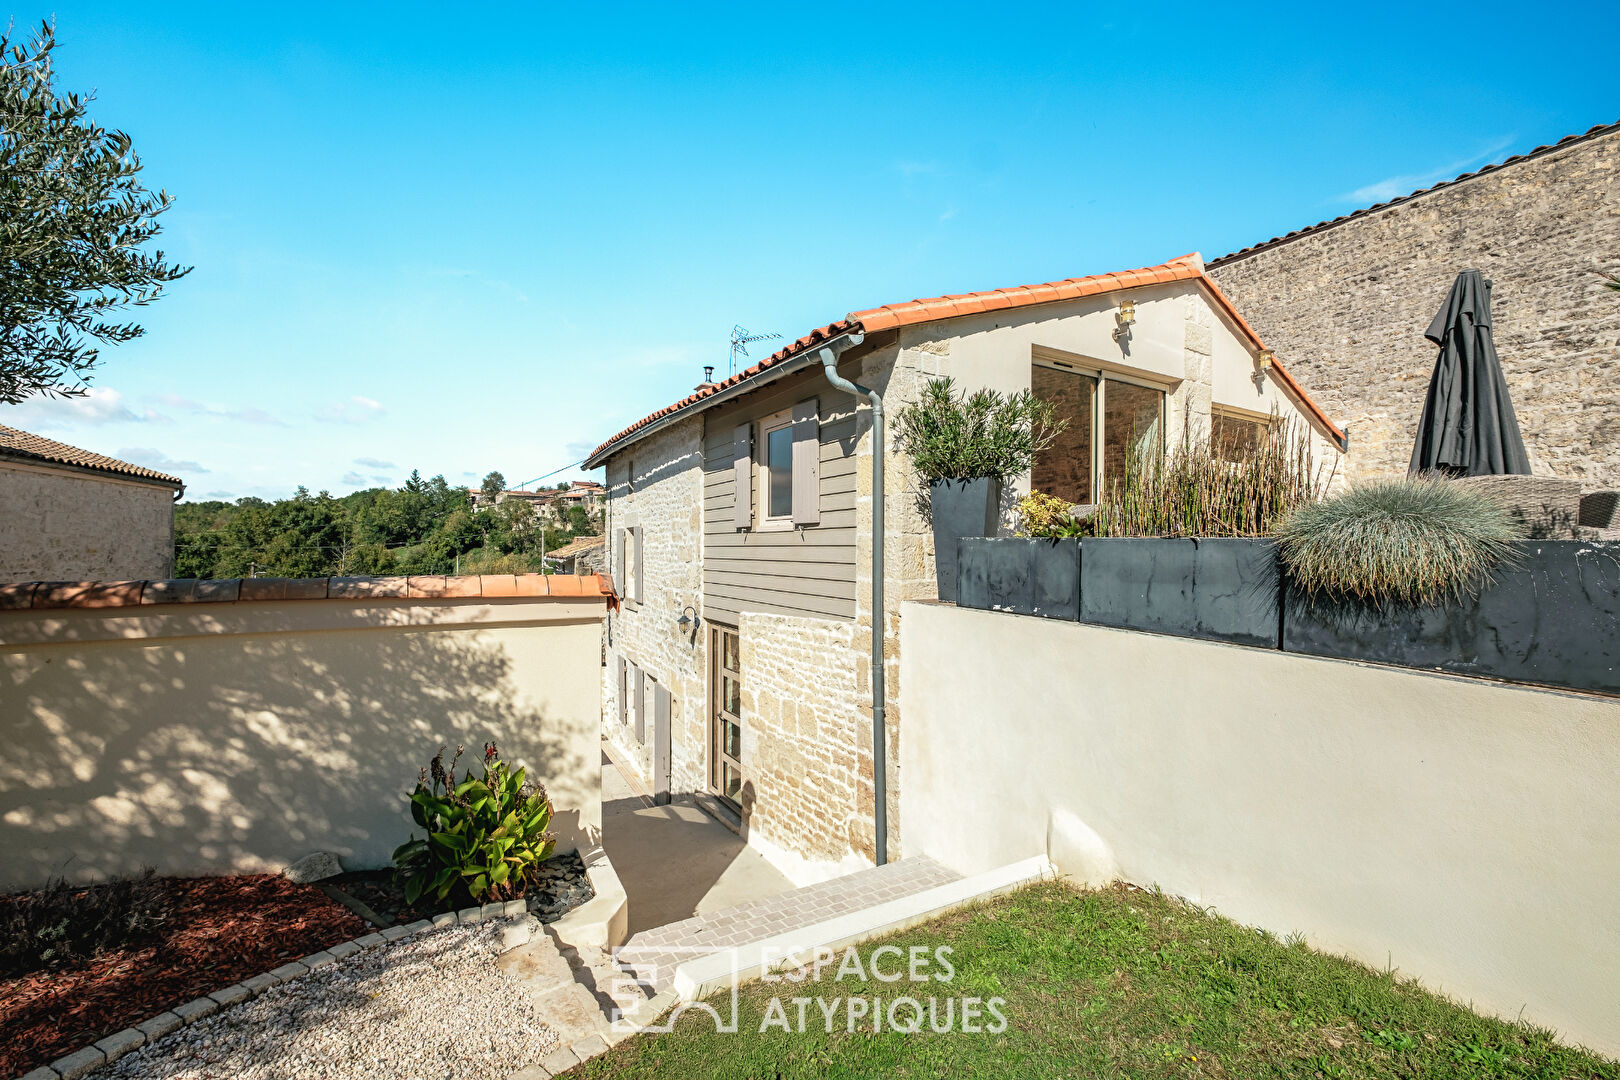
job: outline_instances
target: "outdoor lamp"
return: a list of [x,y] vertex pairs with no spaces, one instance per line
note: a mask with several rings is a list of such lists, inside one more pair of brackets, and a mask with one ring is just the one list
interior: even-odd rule
[[1258,366],[1261,371],[1267,371],[1272,367],[1274,360],[1274,354],[1272,350],[1266,349],[1262,349],[1258,356]]
[[1116,318],[1121,327],[1127,327],[1133,324],[1135,320],[1135,310],[1134,301],[1127,299],[1121,301]]
[[701,621],[692,605],[686,605],[677,621],[677,629],[679,637],[686,637],[695,633],[696,628],[701,625]]

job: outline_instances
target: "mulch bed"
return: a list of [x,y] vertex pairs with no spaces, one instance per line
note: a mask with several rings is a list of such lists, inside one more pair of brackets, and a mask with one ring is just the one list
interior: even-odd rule
[[81,969],[45,971],[0,981],[0,1080],[18,1075],[171,1008],[312,953],[371,932],[363,920],[312,886],[297,885],[273,874],[174,880],[175,898],[163,939],[159,943],[105,954]]

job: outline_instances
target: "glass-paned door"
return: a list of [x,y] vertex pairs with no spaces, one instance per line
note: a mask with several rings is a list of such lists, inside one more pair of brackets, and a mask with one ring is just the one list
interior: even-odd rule
[[711,787],[714,793],[735,804],[739,801],[742,783],[741,750],[741,708],[740,643],[737,631],[717,626],[711,628],[711,652],[713,668],[711,683]]

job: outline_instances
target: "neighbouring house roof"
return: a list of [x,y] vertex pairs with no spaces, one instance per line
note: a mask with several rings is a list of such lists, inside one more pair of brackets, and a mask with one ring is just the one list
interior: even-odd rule
[[569,543],[546,553],[546,558],[569,558],[589,551],[602,546],[606,541],[606,537],[602,535],[577,538]]
[[1524,154],[1511,156],[1498,163],[1490,164],[1476,170],[1393,199],[1356,210],[1346,215],[1305,227],[1222,256],[1210,262],[1209,267],[1218,267],[1224,264],[1311,234],[1315,234],[1341,224],[1409,201],[1500,169],[1532,160],[1567,148],[1573,145],[1620,132],[1620,121],[1610,124],[1596,125],[1583,133],[1567,136],[1552,144],[1541,145]]
[[91,470],[154,483],[182,490],[185,482],[177,477],[12,428],[0,424],[0,457]]
[[[1076,299],[1150,285],[1187,281],[1197,283],[1257,351],[1266,346],[1208,274],[1200,257],[1194,252],[1155,266],[1030,285],[915,300],[850,313],[844,319],[819,328],[759,362],[721,382],[710,385],[636,422],[598,446],[584,462],[586,468],[598,467],[608,455],[623,449],[678,413],[702,411],[707,400],[746,382],[768,382],[774,368],[830,341],[853,332],[873,333],[915,324]],[[1275,359],[1269,370],[1288,395],[1343,448],[1347,438]]]

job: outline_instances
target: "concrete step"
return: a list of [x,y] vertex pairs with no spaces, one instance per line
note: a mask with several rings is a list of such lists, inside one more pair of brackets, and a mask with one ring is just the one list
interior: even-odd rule
[[926,857],[916,857],[873,868],[637,933],[613,954],[618,965],[657,992],[672,988],[675,967],[682,962],[801,929],[961,879],[960,875]]

